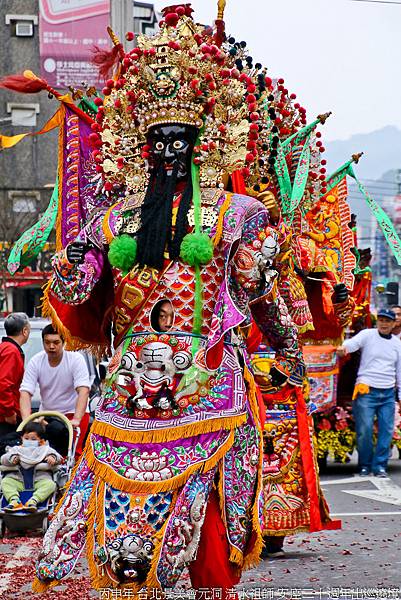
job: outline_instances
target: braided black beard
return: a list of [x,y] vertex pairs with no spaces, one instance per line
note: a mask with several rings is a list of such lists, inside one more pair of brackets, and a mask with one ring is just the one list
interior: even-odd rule
[[187,215],[192,197],[192,182],[190,177],[184,191],[177,214],[176,226],[174,238],[172,238],[172,209],[177,180],[178,162],[174,164],[172,173],[168,176],[162,163],[156,166],[150,179],[147,191],[141,209],[141,227],[137,236],[137,260],[140,267],[145,266],[162,270],[164,262],[164,253],[167,245],[170,258],[174,261],[179,255],[181,243],[187,229]]
[[191,205],[193,188],[192,185],[192,180],[190,176],[183,191],[178,210],[175,226],[175,234],[169,246],[169,255],[172,260],[179,258],[181,243],[187,232],[188,220],[188,212]]

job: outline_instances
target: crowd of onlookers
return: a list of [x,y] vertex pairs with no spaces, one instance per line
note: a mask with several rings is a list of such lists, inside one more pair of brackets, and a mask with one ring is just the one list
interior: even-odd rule
[[[55,484],[49,473],[66,455],[68,446],[68,428],[56,417],[48,416],[27,422],[21,432],[17,433],[18,425],[32,414],[32,397],[38,385],[40,393],[40,411],[58,412],[67,417],[77,432],[76,457],[81,454],[89,426],[89,416],[88,401],[91,384],[87,358],[82,353],[65,351],[63,338],[50,323],[41,330],[43,350],[32,357],[25,367],[23,346],[28,341],[31,327],[26,313],[12,313],[5,318],[4,326],[6,335],[0,343],[0,449],[2,467],[7,469],[1,480],[1,490],[8,503],[4,510],[11,512],[23,509],[34,512],[38,503],[53,493]],[[26,488],[33,490],[31,498],[22,506],[19,493]]]

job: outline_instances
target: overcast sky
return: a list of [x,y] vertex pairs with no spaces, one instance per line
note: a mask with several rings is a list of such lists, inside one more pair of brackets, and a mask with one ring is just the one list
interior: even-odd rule
[[[290,92],[296,93],[299,101],[307,110],[308,120],[312,120],[317,114],[331,110],[333,114],[324,127],[326,140],[345,139],[354,134],[369,132],[390,124],[401,128],[401,4],[382,4],[345,0],[227,0],[225,19],[227,32],[238,39],[246,41],[253,57],[268,67],[270,76],[283,77]],[[194,16],[197,21],[209,24],[216,17],[217,0],[193,0]],[[159,9],[173,2],[155,0],[155,7]]]

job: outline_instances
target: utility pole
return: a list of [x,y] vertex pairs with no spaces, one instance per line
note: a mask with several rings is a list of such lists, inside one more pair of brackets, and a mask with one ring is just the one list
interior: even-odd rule
[[110,0],[110,20],[112,29],[124,46],[125,50],[131,50],[133,47],[133,43],[126,40],[125,37],[126,31],[133,31],[134,13],[134,0]]
[[128,31],[133,31],[136,36],[142,34],[151,35],[157,28],[160,15],[156,12],[153,4],[134,0],[110,0],[111,14],[111,28],[123,44],[126,51],[132,49],[136,42],[135,39],[131,42],[127,42],[124,35]]

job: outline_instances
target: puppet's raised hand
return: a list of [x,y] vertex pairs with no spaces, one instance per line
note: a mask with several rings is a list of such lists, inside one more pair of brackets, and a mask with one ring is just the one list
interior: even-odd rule
[[334,294],[333,292],[332,300],[334,304],[339,304],[345,302],[348,298],[348,291],[344,283],[339,283],[334,286]]
[[67,258],[70,263],[80,264],[84,263],[85,255],[91,247],[90,245],[84,243],[78,242],[73,242],[66,247],[66,254]]
[[288,378],[289,377],[274,366],[272,366],[269,373],[269,377],[272,387],[277,387],[275,388],[281,387],[287,382]]

